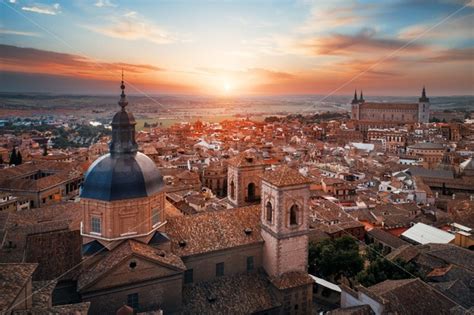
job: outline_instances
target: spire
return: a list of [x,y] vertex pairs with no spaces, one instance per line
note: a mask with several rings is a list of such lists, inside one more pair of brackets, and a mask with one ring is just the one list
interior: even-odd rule
[[126,111],[125,108],[128,104],[128,102],[124,91],[125,89],[123,71],[122,69],[122,79],[120,87],[122,91],[120,97],[119,104],[121,108],[114,116],[112,122],[112,140],[110,143],[110,152],[115,155],[118,154],[131,153],[133,154],[137,152],[138,146],[135,140],[135,127],[136,123],[132,113]]
[[122,91],[121,94],[120,100],[118,104],[121,106],[123,112],[124,110],[125,112],[125,108],[128,104],[128,102],[124,90],[125,92],[124,77],[124,73],[122,68],[122,79],[120,87]]
[[425,86],[423,86],[422,93],[421,97],[419,98],[419,102],[429,102],[429,98],[427,98],[426,93]]
[[361,103],[365,102],[364,98],[363,97],[363,93],[361,89],[361,91],[359,101],[359,102],[363,102]]
[[354,99],[352,100],[352,104],[357,104],[358,102],[357,96],[357,92],[355,89],[354,95]]

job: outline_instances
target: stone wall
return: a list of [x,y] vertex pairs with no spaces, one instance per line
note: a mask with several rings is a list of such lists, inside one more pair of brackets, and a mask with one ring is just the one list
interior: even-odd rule
[[254,256],[254,271],[262,266],[262,252],[263,244],[254,244],[252,245],[233,248],[226,250],[199,255],[182,258],[188,270],[193,268],[193,283],[207,281],[216,278],[216,264],[223,262],[224,264],[224,275],[229,275],[247,272],[247,257]]

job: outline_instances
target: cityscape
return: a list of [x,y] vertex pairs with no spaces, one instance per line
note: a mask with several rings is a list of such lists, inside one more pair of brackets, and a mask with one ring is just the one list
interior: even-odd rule
[[0,13],[0,314],[115,314],[119,315],[240,314],[279,315],[474,314],[474,6],[472,1],[276,1],[137,1],[113,0],[59,1],[1,0]]

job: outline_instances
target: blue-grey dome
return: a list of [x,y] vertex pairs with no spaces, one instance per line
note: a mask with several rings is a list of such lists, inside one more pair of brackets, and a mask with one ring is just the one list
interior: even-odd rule
[[163,179],[155,164],[149,157],[144,154],[138,152],[133,154],[117,154],[115,155],[107,154],[99,158],[91,165],[86,173],[80,196],[83,198],[88,198],[106,201],[110,201],[151,196],[159,192],[163,186]]

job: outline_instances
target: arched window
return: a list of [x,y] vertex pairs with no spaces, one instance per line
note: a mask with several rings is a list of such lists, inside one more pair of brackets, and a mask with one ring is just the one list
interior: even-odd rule
[[248,201],[251,202],[255,201],[255,184],[253,183],[249,183],[248,186]]
[[270,202],[267,202],[266,207],[266,220],[271,223],[272,221],[272,216],[273,212],[272,205]]
[[230,184],[230,192],[231,198],[235,200],[236,199],[235,196],[235,185],[233,179]]
[[297,225],[298,223],[298,215],[299,207],[296,205],[292,205],[290,209],[290,225]]

